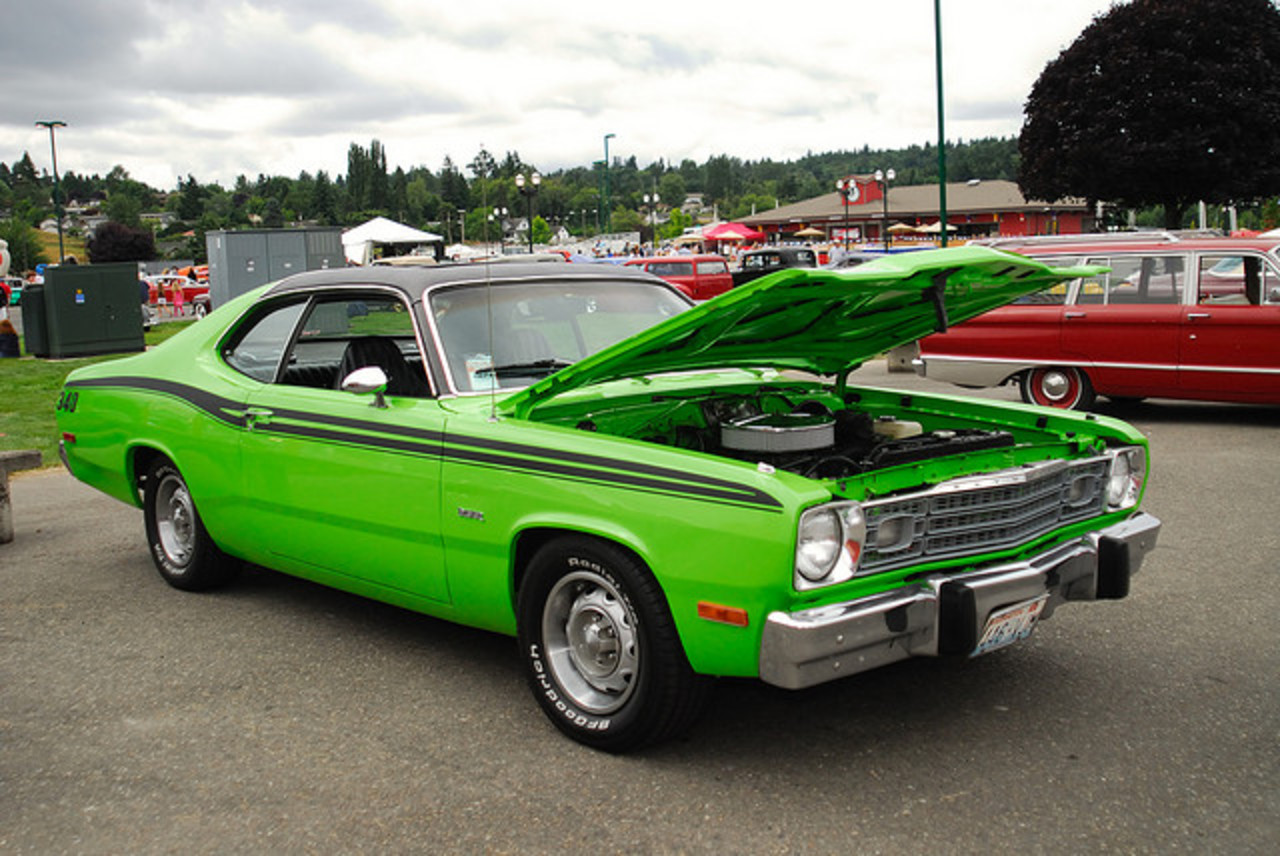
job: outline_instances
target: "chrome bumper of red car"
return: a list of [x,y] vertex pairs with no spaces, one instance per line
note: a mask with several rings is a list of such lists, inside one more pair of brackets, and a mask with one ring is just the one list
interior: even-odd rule
[[975,652],[1008,607],[1010,620],[1019,620],[1015,608],[1025,604],[1031,618],[1023,621],[1027,634],[1035,620],[1046,618],[1063,602],[1122,598],[1128,594],[1129,580],[1155,545],[1161,525],[1156,517],[1141,511],[1127,520],[1022,561],[977,568],[961,574],[938,574],[914,581],[911,586],[853,601],[790,613],[774,612],[766,619],[761,646],[760,678],[782,688],[798,689],[841,678],[914,656],[961,655]]

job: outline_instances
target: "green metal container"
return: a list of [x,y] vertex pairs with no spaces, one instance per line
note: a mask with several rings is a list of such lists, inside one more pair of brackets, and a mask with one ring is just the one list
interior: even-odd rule
[[93,265],[64,265],[46,268],[44,285],[29,287],[23,301],[24,329],[28,354],[52,358],[145,350],[145,343],[140,310],[140,292],[136,262]]

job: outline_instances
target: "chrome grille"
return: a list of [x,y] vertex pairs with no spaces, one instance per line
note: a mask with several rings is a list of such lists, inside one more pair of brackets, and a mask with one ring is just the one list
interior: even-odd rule
[[1051,461],[985,475],[954,480],[923,491],[863,503],[868,531],[858,573],[862,574],[885,571],[921,562],[941,560],[1019,546],[1064,525],[1100,515],[1105,511],[1105,492],[1110,458],[1102,457],[1073,462]]

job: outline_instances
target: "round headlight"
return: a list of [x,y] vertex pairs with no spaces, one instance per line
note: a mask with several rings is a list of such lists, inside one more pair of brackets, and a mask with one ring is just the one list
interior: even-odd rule
[[796,569],[807,581],[816,582],[827,576],[835,568],[843,542],[841,522],[838,515],[832,509],[821,509],[805,513],[800,521],[796,554]]
[[1107,488],[1107,503],[1113,507],[1118,507],[1124,504],[1128,498],[1131,485],[1131,468],[1128,454],[1121,452],[1113,461]]

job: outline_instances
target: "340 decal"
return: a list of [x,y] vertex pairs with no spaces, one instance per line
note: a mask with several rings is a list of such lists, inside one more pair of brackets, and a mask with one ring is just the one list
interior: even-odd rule
[[73,390],[63,390],[60,394],[55,409],[58,411],[75,412],[78,401],[78,392]]

